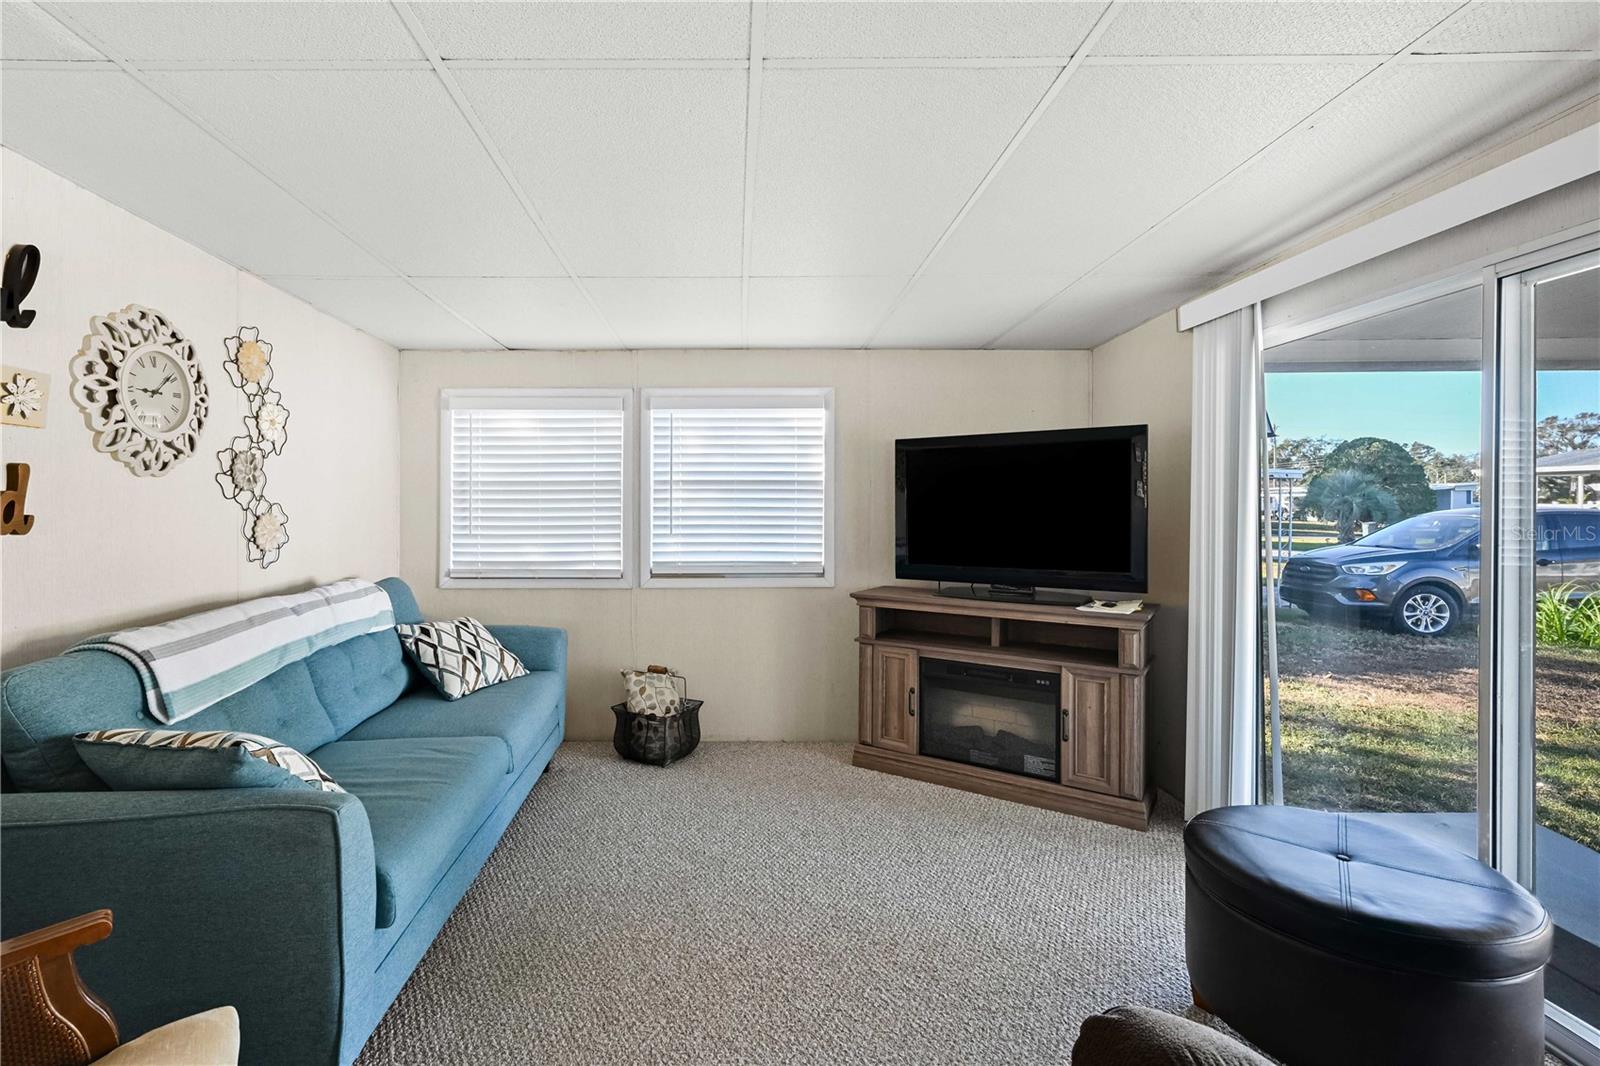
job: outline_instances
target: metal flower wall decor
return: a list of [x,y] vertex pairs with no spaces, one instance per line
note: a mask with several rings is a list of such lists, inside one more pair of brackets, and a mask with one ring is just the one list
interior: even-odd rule
[[224,342],[228,352],[224,367],[231,381],[245,395],[248,411],[244,418],[245,434],[234,438],[230,446],[217,453],[220,470],[215,477],[225,497],[236,502],[243,512],[243,529],[247,559],[266,568],[275,563],[288,540],[288,517],[281,506],[266,497],[266,459],[281,452],[286,443],[289,413],[277,391],[272,389],[272,344],[261,339],[257,327],[245,327]]

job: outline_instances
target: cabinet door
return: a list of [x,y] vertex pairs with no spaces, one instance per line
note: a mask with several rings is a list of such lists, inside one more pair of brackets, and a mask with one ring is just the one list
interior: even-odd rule
[[1061,783],[1068,786],[1113,794],[1119,793],[1120,785],[1122,700],[1120,676],[1093,674],[1062,670],[1062,710]]
[[917,709],[918,657],[915,650],[874,645],[872,659],[872,746],[914,754],[917,750],[916,713]]

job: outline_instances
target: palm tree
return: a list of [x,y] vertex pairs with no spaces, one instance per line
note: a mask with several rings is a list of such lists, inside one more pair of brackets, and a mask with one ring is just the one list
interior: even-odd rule
[[1342,469],[1320,475],[1311,482],[1305,498],[1305,507],[1335,525],[1342,543],[1354,540],[1358,526],[1364,521],[1391,522],[1400,517],[1400,508],[1394,495],[1381,487],[1373,477],[1358,470]]

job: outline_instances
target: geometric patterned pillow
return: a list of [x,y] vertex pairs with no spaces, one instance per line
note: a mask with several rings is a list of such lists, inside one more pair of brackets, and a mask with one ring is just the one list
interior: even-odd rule
[[308,787],[339,794],[345,791],[311,758],[289,746],[255,734],[224,730],[196,731],[117,728],[75,734],[75,749],[92,771],[113,789],[128,790],[259,787]]
[[395,628],[405,649],[447,700],[455,700],[497,683],[526,675],[528,671],[517,657],[500,643],[484,625],[470,616],[448,621],[397,624]]

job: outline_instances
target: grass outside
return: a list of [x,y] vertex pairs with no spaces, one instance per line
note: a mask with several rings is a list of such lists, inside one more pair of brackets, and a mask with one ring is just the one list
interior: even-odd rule
[[[1298,611],[1279,611],[1279,663],[1285,799],[1292,804],[1349,810],[1418,812],[1475,810],[1478,647],[1476,632],[1465,628],[1448,638],[1423,640],[1339,621],[1309,621]],[[1535,665],[1537,818],[1541,824],[1600,852],[1600,649],[1539,645]]]

